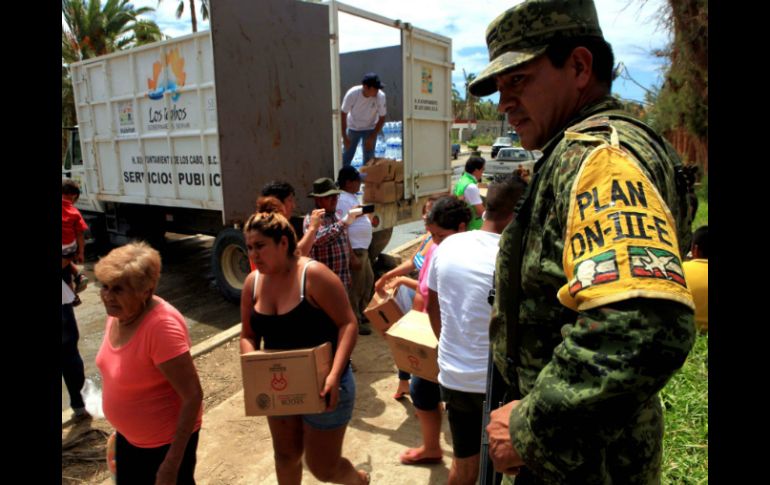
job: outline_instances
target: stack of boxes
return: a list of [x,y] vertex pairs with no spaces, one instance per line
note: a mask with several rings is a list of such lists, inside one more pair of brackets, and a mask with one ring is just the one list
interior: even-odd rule
[[364,181],[363,200],[364,203],[385,203],[394,202],[403,198],[404,188],[404,175],[403,162],[384,158],[374,158],[359,169]]

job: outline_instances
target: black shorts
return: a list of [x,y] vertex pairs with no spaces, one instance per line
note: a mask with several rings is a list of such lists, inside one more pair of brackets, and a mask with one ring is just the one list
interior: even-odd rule
[[[115,455],[117,471],[116,478],[117,483],[134,484],[139,485],[146,484],[150,485],[155,483],[155,476],[168,451],[170,444],[155,448],[140,448],[132,445],[118,432],[116,436],[116,451]],[[177,485],[195,485],[194,474],[199,431],[194,431],[190,437],[179,469],[177,481]]]
[[481,444],[483,404],[486,394],[472,393],[449,389],[441,385],[440,389],[442,399],[446,404],[447,413],[452,437],[454,455],[458,458],[467,458],[479,453]]

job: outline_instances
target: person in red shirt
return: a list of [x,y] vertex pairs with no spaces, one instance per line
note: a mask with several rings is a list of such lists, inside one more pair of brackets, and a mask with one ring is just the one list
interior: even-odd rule
[[[62,278],[76,293],[84,290],[87,279],[78,269],[74,263],[84,263],[85,238],[84,234],[88,227],[80,212],[74,205],[80,195],[80,189],[78,183],[71,179],[62,179]],[[76,296],[72,306],[77,306],[80,302],[79,297]]]
[[77,209],[73,205],[80,193],[79,185],[71,179],[64,179],[62,183],[62,257],[61,264],[62,286],[62,338],[61,361],[62,376],[70,398],[70,405],[74,413],[72,418],[77,421],[90,419],[91,415],[86,411],[84,400],[81,391],[85,382],[84,364],[78,349],[79,332],[73,308],[79,304],[80,300],[76,293],[78,285],[72,281],[78,272],[72,261],[77,260],[83,261],[84,238],[82,233],[88,227]]

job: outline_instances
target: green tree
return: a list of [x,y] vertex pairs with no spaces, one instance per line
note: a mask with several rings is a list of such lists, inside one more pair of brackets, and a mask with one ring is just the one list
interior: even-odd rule
[[153,20],[140,19],[135,22],[132,29],[133,41],[131,46],[139,46],[159,41],[169,37],[163,35],[158,25]]
[[465,117],[470,120],[474,120],[476,119],[474,106],[478,98],[472,95],[469,91],[469,85],[476,77],[476,73],[466,73],[465,69],[463,69],[463,74],[465,81],[466,105]]
[[[68,63],[101,55],[135,45],[136,41],[135,29],[139,20],[137,16],[155,11],[150,7],[135,8],[126,0],[108,0],[102,5],[101,0],[62,0],[62,13],[64,20],[62,31],[62,51],[64,60]],[[140,24],[140,28],[147,23]]]
[[[71,63],[147,43],[162,40],[163,36],[155,21],[139,19],[140,15],[155,11],[150,7],[136,8],[126,0],[108,0],[103,3],[99,0],[62,0],[62,13],[63,19],[61,45],[62,53],[62,127],[74,126],[76,122],[73,89],[67,66]],[[62,156],[66,147],[66,138],[63,132],[62,143]]]
[[[189,3],[189,7],[193,33],[197,32],[197,18],[195,8],[195,0],[187,0]],[[209,19],[209,0],[200,0],[200,11],[201,17],[204,21]],[[185,0],[178,0],[178,6],[175,15],[178,20],[184,14]],[[162,0],[158,0],[159,5]]]
[[501,120],[501,115],[498,111],[498,105],[490,100],[483,100],[476,103],[474,108],[475,118],[478,120]]
[[465,101],[461,96],[459,90],[456,88],[455,83],[452,83],[452,113],[454,118],[457,119],[461,117]]
[[[664,27],[674,34],[670,45],[655,52],[657,56],[667,59],[663,84],[648,95],[646,100],[653,105],[650,110],[648,120],[657,130],[668,134],[685,132],[702,147],[707,147],[708,137],[708,5],[707,0],[668,0],[659,13],[659,18]],[[705,149],[700,152],[707,153]]]

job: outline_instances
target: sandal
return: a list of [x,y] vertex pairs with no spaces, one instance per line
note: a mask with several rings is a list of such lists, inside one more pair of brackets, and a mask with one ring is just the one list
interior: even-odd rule
[[364,470],[356,470],[358,471],[360,477],[360,473],[363,472],[364,474],[365,483],[368,484],[371,482],[371,477],[370,473],[369,473]]
[[79,293],[83,291],[87,288],[89,281],[88,277],[82,273],[78,273],[74,279],[75,287],[75,293]]
[[405,451],[399,455],[399,460],[402,464],[407,465],[437,464],[443,462],[443,456],[433,457],[420,457],[416,456],[417,450],[412,448]]
[[394,393],[392,397],[396,400],[400,400],[404,399],[408,392],[398,391]]

